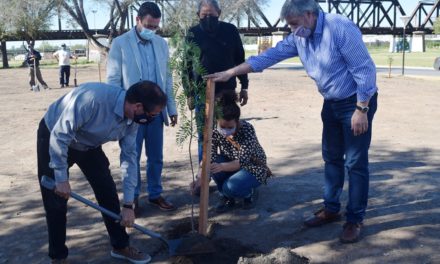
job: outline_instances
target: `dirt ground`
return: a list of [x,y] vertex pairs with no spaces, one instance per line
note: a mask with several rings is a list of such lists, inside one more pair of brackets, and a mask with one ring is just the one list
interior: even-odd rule
[[[374,121],[373,138],[370,155],[371,171],[370,197],[363,238],[359,243],[350,245],[339,244],[338,238],[343,221],[313,229],[302,227],[303,219],[320,207],[323,188],[323,164],[320,151],[321,124],[320,111],[322,100],[313,82],[300,70],[273,69],[261,74],[250,74],[249,104],[242,108],[243,117],[254,125],[259,139],[267,154],[270,166],[276,177],[260,188],[257,208],[247,211],[239,209],[219,216],[211,210],[209,217],[214,226],[213,241],[218,248],[218,253],[190,258],[169,258],[160,242],[134,230],[129,231],[133,244],[152,255],[154,263],[267,263],[340,263],[440,263],[440,150],[440,103],[440,79],[425,79],[378,76],[379,96],[379,107]],[[26,69],[0,70],[0,141],[0,263],[48,263],[46,225],[36,173],[36,128],[49,104],[70,89],[53,89],[36,93],[29,91]],[[179,207],[175,212],[162,212],[141,201],[144,211],[137,223],[168,236],[189,230],[188,222],[191,202],[187,187],[191,177],[187,149],[175,145],[175,128],[166,128],[163,176],[164,194]],[[74,200],[69,200],[68,233],[69,258],[72,263],[124,263],[109,256],[110,245],[100,214]],[[79,169],[75,166],[70,170],[72,189],[89,199],[94,199],[90,188]],[[117,143],[108,143],[104,148],[111,162],[111,167],[117,186],[121,187],[118,165],[119,149]],[[80,69],[78,82],[97,81],[99,76],[95,66]],[[42,69],[43,76],[51,87],[57,87],[57,69]],[[217,195],[214,191],[210,197],[211,208],[215,204]],[[347,194],[345,190],[341,199],[345,207]]]

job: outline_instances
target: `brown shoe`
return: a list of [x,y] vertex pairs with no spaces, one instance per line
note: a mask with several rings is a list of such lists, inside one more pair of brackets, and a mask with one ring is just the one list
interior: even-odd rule
[[314,214],[315,215],[309,218],[304,221],[304,225],[308,227],[316,227],[329,223],[337,221],[342,217],[339,213],[334,213],[329,211],[324,208],[323,208],[314,213]]
[[160,209],[164,211],[171,211],[176,209],[176,207],[171,203],[161,196],[159,198],[151,200],[152,199],[149,199],[149,203],[156,206]]
[[147,254],[140,251],[134,247],[130,246],[127,247],[122,249],[113,249],[111,252],[111,256],[115,258],[127,260],[131,262],[132,263],[139,264],[143,264],[147,263],[151,261],[151,257]]
[[343,243],[354,243],[359,241],[361,232],[363,225],[362,223],[352,223],[348,222],[343,225],[343,230],[340,236],[340,242]]

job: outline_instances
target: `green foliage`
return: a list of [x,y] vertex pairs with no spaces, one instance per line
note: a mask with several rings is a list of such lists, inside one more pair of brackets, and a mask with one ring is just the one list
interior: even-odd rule
[[434,23],[434,33],[440,35],[440,17],[437,17]]
[[196,124],[202,124],[204,117],[204,109],[202,108],[198,111],[197,115],[194,115],[192,110],[188,116],[187,98],[196,98],[196,104],[203,104],[206,99],[206,81],[200,82],[196,80],[199,78],[190,79],[190,74],[197,76],[202,76],[206,74],[206,71],[200,63],[200,49],[196,44],[187,40],[187,36],[177,33],[170,39],[170,44],[174,49],[173,55],[170,61],[170,66],[172,70],[174,79],[174,96],[175,96],[180,119],[180,125],[176,137],[176,142],[181,146],[188,140],[192,141],[192,137],[196,137],[196,131],[202,131],[203,127],[200,126],[196,128]]

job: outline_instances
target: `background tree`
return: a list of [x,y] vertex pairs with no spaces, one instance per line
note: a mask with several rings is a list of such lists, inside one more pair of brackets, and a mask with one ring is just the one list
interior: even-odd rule
[[50,21],[54,13],[52,11],[55,5],[55,0],[38,0],[40,1],[30,0],[13,1],[7,0],[0,0],[0,35],[3,63],[3,67],[9,67],[6,49],[6,42],[7,38],[14,35],[19,37],[26,41],[29,44],[34,44],[36,39],[40,36],[41,32],[50,28]]
[[[126,31],[127,22],[130,6],[136,2],[135,0],[94,0],[95,4],[103,4],[107,5],[109,12],[109,19],[104,29],[105,30],[110,29],[110,35],[107,37],[110,44],[112,39]],[[90,30],[89,24],[86,17],[87,11],[84,7],[84,0],[56,0],[59,6],[63,8],[71,18],[83,31],[88,40],[92,42],[97,47],[106,53],[110,47],[105,46],[99,42],[95,32]]]
[[437,17],[434,23],[434,33],[438,35],[440,35],[440,17]]

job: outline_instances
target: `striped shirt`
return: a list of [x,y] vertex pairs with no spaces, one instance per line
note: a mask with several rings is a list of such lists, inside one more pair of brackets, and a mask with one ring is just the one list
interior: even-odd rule
[[279,42],[276,46],[257,56],[250,57],[247,62],[251,67],[254,72],[259,72],[285,59],[298,56],[300,59],[308,75],[316,82],[319,91],[326,100],[341,100],[356,94],[359,102],[366,102],[377,92],[376,79],[376,69],[374,64],[362,39],[361,33],[358,27],[350,20],[344,16],[333,14],[327,14],[320,11],[314,33],[308,38],[302,38],[290,33],[285,40]]

